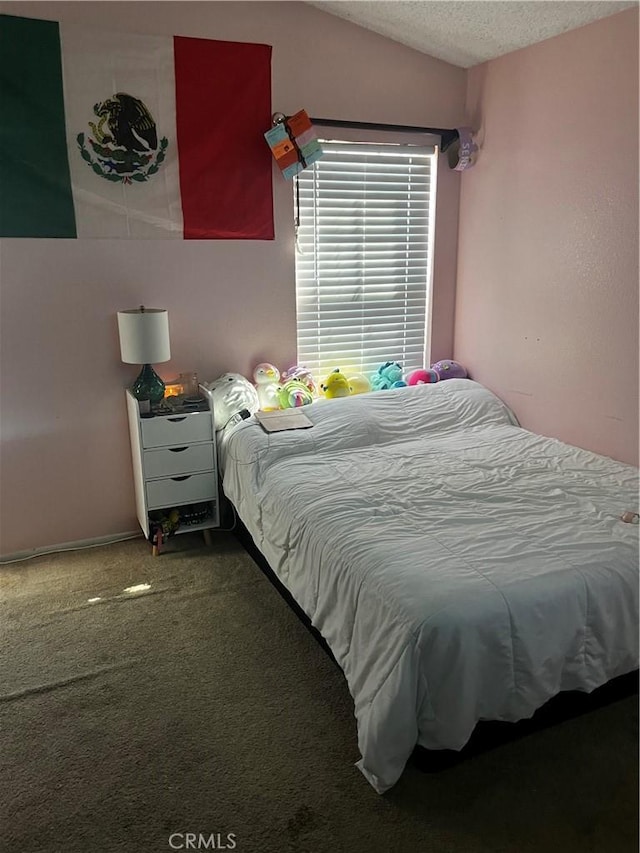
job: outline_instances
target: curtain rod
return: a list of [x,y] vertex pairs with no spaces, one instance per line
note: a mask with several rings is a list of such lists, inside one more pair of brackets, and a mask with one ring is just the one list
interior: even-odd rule
[[441,148],[444,153],[452,143],[460,137],[457,129],[447,129],[426,127],[376,123],[347,121],[310,117],[312,124],[320,126],[355,129],[396,132],[404,132],[423,133],[441,137]]

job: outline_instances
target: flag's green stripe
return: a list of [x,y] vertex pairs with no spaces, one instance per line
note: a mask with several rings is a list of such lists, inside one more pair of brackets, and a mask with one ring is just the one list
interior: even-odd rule
[[21,237],[76,237],[75,216],[71,188],[66,140],[59,31],[58,24],[54,22],[0,15],[0,236]]

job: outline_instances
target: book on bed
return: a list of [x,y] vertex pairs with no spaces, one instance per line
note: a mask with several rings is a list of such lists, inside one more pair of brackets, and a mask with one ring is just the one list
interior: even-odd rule
[[257,420],[266,432],[275,432],[298,429],[305,429],[313,426],[312,421],[300,410],[292,409],[290,410],[280,410],[260,412],[256,412],[255,416]]

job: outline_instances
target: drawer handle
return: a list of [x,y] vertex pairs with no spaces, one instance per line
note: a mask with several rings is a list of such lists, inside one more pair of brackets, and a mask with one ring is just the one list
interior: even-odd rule
[[168,418],[167,420],[172,423],[177,423],[186,420],[186,416],[184,416],[180,417]]
[[168,448],[170,452],[172,452],[177,453],[182,452],[188,449],[188,446],[183,446],[185,447]]
[[181,482],[190,478],[192,476],[190,475],[182,475],[184,476],[180,476],[172,477],[171,479],[178,482]]

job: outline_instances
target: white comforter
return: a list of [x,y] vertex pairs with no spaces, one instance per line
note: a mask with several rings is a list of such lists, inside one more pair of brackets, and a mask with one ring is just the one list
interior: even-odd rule
[[489,391],[468,379],[450,381],[315,403],[304,410],[314,424],[312,429],[266,434],[253,418],[220,439],[224,489],[268,562],[324,636],[346,676],[355,704],[361,759],[357,765],[379,793],[395,784],[416,742],[428,748],[462,749],[480,719],[515,721],[526,718],[559,690],[590,690],[638,666],[638,526],[621,522],[621,512],[638,509],[637,469],[520,429],[507,408]]

